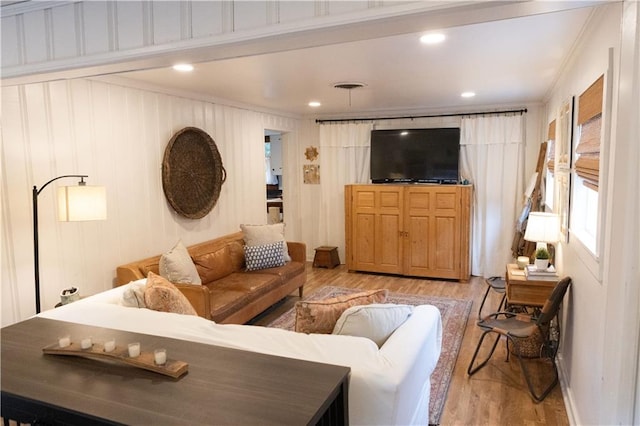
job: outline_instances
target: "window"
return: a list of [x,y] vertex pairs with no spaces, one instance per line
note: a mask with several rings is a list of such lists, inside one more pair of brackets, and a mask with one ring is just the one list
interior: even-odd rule
[[600,144],[602,136],[602,120],[604,85],[604,76],[600,76],[579,98],[577,120],[577,142],[574,154],[575,162],[572,170],[575,182],[572,189],[571,228],[571,233],[577,237],[594,256],[598,257],[598,217],[600,174]]

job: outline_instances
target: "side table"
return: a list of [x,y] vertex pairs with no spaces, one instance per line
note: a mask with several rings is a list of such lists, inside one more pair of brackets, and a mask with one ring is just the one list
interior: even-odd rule
[[316,248],[315,249],[315,254],[313,263],[313,267],[324,267],[332,269],[341,264],[340,263],[337,247],[333,246],[321,246]]
[[525,275],[525,271],[521,269],[515,264],[508,264],[506,268],[506,296],[508,305],[518,305],[534,307],[542,307],[548,299],[559,280],[559,279],[550,280],[548,279],[532,279]]

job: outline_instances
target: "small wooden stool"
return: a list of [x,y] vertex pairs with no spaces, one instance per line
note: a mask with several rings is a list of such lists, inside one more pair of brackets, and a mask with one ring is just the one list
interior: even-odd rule
[[323,267],[327,268],[332,269],[340,264],[339,255],[336,247],[332,246],[322,246],[315,248],[315,254],[313,263],[313,267]]

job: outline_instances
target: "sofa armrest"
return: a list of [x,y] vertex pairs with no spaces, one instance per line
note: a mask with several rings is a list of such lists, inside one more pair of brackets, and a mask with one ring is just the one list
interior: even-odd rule
[[189,301],[199,316],[209,320],[211,319],[210,291],[205,285],[183,284],[174,284],[185,296]]
[[411,416],[413,412],[412,407],[418,407],[423,396],[418,390],[422,389],[426,394],[426,401],[431,387],[423,385],[430,382],[430,378],[440,356],[442,343],[442,322],[440,312],[434,305],[415,306],[413,313],[400,327],[396,329],[379,350],[379,354],[384,360],[389,369],[388,374],[395,377],[394,383],[398,383],[394,396],[395,418],[386,420],[393,424],[407,424],[412,423],[412,419],[405,416]]
[[291,257],[293,261],[304,263],[306,262],[306,244],[301,242],[291,242],[287,241],[288,252]]
[[140,271],[134,264],[129,264],[131,265],[126,265],[117,267],[116,271],[117,277],[116,282],[116,286],[119,286],[127,284],[130,282],[145,278],[145,277]]

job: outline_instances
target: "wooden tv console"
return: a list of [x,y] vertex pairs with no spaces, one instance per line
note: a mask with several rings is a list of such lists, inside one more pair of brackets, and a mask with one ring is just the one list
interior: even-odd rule
[[461,280],[466,282],[470,277],[470,235],[472,186],[467,185],[407,184],[362,184],[364,185],[345,185],[345,228],[346,262],[348,270]]

